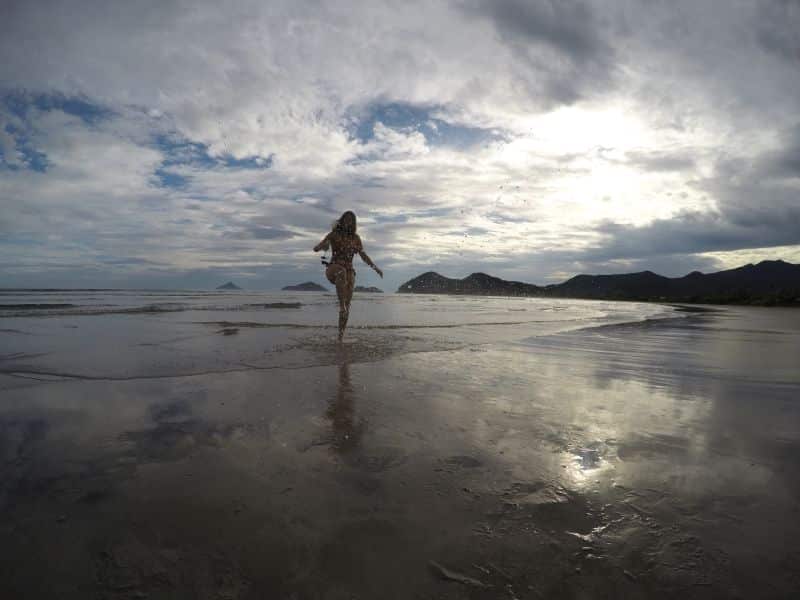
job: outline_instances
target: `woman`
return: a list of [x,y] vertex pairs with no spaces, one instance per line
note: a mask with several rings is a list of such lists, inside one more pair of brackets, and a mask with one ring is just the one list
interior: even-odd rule
[[357,252],[363,261],[372,268],[383,278],[383,273],[372,261],[363,249],[362,242],[356,231],[356,215],[351,211],[346,211],[334,224],[332,230],[319,244],[314,247],[314,251],[326,250],[332,247],[332,258],[326,269],[326,276],[330,282],[336,286],[339,303],[339,339],[341,342],[347,323],[356,275],[352,262],[354,256]]

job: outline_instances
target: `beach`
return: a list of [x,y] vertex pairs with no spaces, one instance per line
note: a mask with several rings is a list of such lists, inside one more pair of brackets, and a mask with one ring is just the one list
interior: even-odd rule
[[88,292],[79,295],[55,291],[47,295],[9,291],[0,320],[0,481],[0,596],[11,598],[333,598],[794,598],[800,586],[800,310],[744,307],[675,307],[650,304],[558,300],[381,295],[357,296],[344,345],[335,342],[335,297],[329,294],[163,294]]

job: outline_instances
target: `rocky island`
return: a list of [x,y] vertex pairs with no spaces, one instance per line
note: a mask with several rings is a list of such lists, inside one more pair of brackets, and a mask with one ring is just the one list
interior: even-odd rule
[[373,286],[368,287],[360,286],[355,286],[354,292],[369,293],[383,293],[383,290]]
[[284,291],[309,291],[324,292],[328,291],[325,287],[313,282],[307,282],[296,285],[292,285],[286,286],[281,289]]
[[231,283],[230,281],[226,283],[217,287],[216,289],[219,290],[239,290],[243,289],[232,282]]

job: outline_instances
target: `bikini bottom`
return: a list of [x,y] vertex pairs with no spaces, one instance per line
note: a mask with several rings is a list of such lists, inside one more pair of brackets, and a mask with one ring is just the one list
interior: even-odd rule
[[335,285],[336,283],[335,279],[333,276],[336,271],[331,269],[332,266],[336,266],[343,269],[352,274],[353,282],[355,279],[356,273],[355,269],[351,266],[346,265],[339,263],[333,262],[328,265],[326,269],[326,277],[329,281],[331,283]]

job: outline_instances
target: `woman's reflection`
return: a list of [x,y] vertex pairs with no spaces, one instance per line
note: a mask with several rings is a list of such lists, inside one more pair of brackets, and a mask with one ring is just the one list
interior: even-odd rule
[[346,349],[342,349],[339,354],[339,382],[336,395],[330,399],[326,415],[331,422],[332,433],[331,440],[331,447],[336,453],[345,454],[353,451],[359,446],[366,424],[363,418],[357,420],[355,414],[355,396],[350,374],[350,358]]

